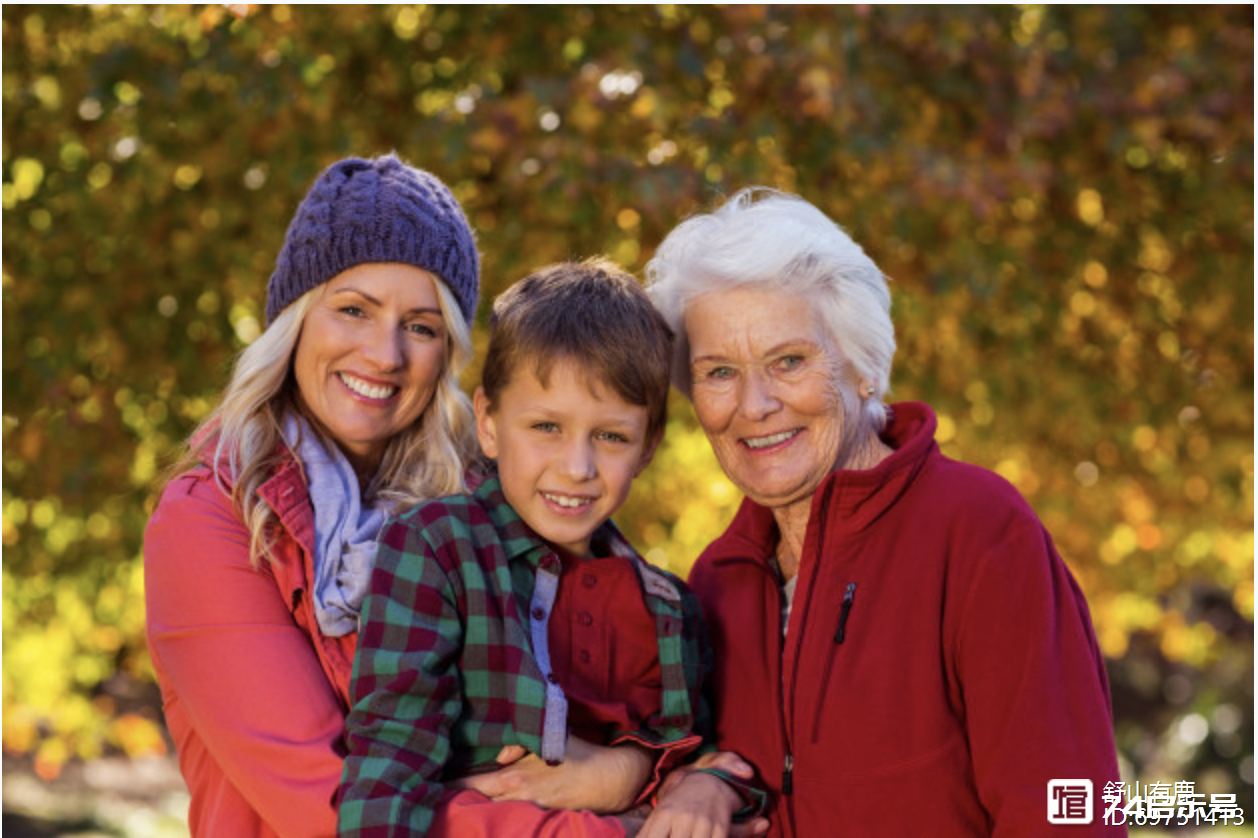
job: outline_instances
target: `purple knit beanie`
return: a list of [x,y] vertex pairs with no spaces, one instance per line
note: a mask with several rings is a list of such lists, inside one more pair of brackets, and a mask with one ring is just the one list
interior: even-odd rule
[[451,191],[430,173],[411,167],[392,154],[371,160],[348,158],[331,165],[316,181],[294,215],[269,282],[266,315],[268,325],[294,300],[344,271],[363,263],[391,262],[409,264],[437,275],[453,293],[469,326],[474,321],[479,293],[479,260],[473,232]]

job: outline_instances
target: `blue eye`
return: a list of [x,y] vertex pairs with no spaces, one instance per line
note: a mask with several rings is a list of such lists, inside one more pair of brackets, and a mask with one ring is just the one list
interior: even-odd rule
[[621,444],[626,443],[629,441],[627,437],[619,433],[608,431],[604,432],[601,432],[597,435],[600,440],[610,442]]
[[791,370],[801,366],[804,362],[803,356],[797,355],[789,355],[781,358],[778,363],[781,368],[785,370]]
[[538,422],[531,425],[532,429],[545,433],[555,433],[558,429],[557,423],[552,422]]

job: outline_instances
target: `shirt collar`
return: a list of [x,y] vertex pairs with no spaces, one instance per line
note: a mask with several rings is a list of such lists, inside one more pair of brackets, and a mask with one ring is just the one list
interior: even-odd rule
[[[543,555],[555,552],[554,548],[531,529],[506,500],[502,491],[500,479],[495,470],[474,490],[474,496],[486,511],[499,534],[501,545],[508,560],[525,557],[534,562]],[[591,539],[604,545],[601,555],[614,555],[632,558],[637,555],[615,525],[608,519],[592,534]]]

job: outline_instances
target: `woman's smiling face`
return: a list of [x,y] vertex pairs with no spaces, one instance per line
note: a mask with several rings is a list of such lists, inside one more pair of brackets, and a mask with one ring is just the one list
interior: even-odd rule
[[717,291],[701,295],[687,304],[683,323],[689,343],[693,401],[698,418],[726,475],[752,500],[766,507],[782,507],[810,497],[826,475],[842,464],[853,443],[856,428],[846,421],[842,389],[855,394],[854,374],[833,347],[811,302],[803,297],[755,287]]
[[388,441],[418,420],[432,399],[446,363],[447,333],[434,275],[413,266],[394,263],[366,263],[343,272],[322,285],[322,295],[306,316],[292,363],[300,400],[313,418],[339,445],[360,475],[370,476],[378,465]]

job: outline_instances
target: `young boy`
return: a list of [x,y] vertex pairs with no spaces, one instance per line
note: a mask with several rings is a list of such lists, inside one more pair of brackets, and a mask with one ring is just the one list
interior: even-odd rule
[[[673,334],[636,281],[612,263],[597,260],[551,266],[523,279],[495,301],[483,383],[474,396],[478,440],[497,468],[470,496],[456,496],[422,504],[385,528],[359,640],[347,727],[349,747],[341,792],[339,832],[344,835],[623,835],[624,825],[588,812],[545,810],[527,803],[492,802],[476,791],[452,791],[448,782],[499,766],[494,759],[505,745],[520,745],[553,765],[564,760],[569,734],[596,744],[646,747],[656,758],[655,777],[635,802],[648,799],[661,774],[699,748],[709,721],[699,690],[710,654],[696,600],[680,581],[643,561],[610,521],[663,437]],[[742,800],[716,783],[703,805],[730,813]]]

